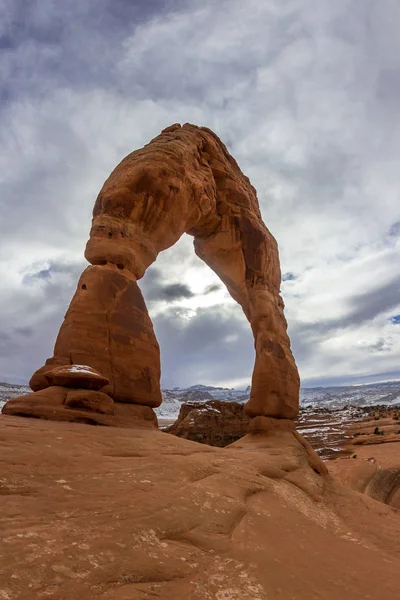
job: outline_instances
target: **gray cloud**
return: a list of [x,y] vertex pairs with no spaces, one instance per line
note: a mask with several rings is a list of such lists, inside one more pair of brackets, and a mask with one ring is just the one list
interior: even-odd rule
[[178,283],[166,283],[163,279],[161,270],[155,267],[151,267],[141,281],[140,286],[146,300],[152,302],[163,301],[170,302],[184,298],[190,298],[194,296],[194,294],[186,284]]
[[84,263],[83,259],[80,263],[73,263],[61,262],[50,259],[44,267],[39,263],[30,264],[29,271],[22,278],[22,285],[33,285],[39,281],[51,282],[56,274],[65,274],[73,278],[78,278],[83,268]]
[[8,101],[21,96],[21,92],[28,95],[39,94],[61,86],[67,86],[81,89],[96,86],[121,88],[120,75],[115,67],[116,59],[123,50],[124,39],[134,33],[135,29],[156,15],[160,17],[179,8],[183,4],[178,0],[149,0],[145,2],[130,2],[126,0],[98,0],[79,5],[73,0],[66,0],[61,4],[56,4],[50,0],[4,0],[2,7],[2,22],[0,26],[0,45],[3,55],[3,71],[7,76],[8,84],[4,99]]
[[218,284],[211,284],[207,286],[204,291],[204,294],[209,294],[218,291],[223,288],[223,286]]
[[174,283],[164,286],[161,290],[162,297],[169,300],[173,300],[183,298],[189,298],[195,296],[191,291],[187,285],[176,283]]
[[326,319],[300,327],[303,333],[308,330],[318,335],[332,332],[351,327],[353,328],[359,325],[370,322],[377,317],[400,305],[400,277],[396,277],[391,281],[368,292],[363,294],[357,294],[348,298],[348,312],[341,317],[334,319]]
[[34,334],[34,330],[32,327],[26,326],[21,326],[19,327],[15,327],[14,332],[15,333],[21,335],[25,337],[30,337]]
[[360,294],[354,297],[351,301],[354,307],[347,319],[347,323],[356,325],[373,319],[377,316],[399,305],[400,301],[400,277],[396,277],[395,279],[373,290],[367,294]]
[[[307,0],[230,2],[156,0],[137,3],[119,0],[93,2],[4,0],[0,22],[0,77],[7,83],[0,99],[1,186],[2,252],[0,256],[0,274],[2,278],[0,339],[3,343],[0,378],[25,379],[48,355],[84,262],[82,256],[89,229],[92,204],[107,174],[124,155],[147,142],[169,123],[191,121],[216,129],[257,189],[264,219],[280,244],[284,297],[296,360],[305,381],[349,381],[353,377],[394,373],[400,360],[400,338],[388,312],[398,313],[399,283],[392,273],[400,257],[398,179],[400,136],[398,112],[400,52],[397,0],[386,0],[385,10],[373,3],[320,0],[317,11]],[[251,371],[253,351],[248,329],[228,302],[216,308],[194,307],[203,297],[210,302],[223,288],[209,281],[188,240],[183,239],[150,269],[140,284],[155,320],[163,350],[163,374],[173,384],[228,380]]]
[[289,281],[294,281],[296,278],[294,274],[290,272],[289,272],[282,274],[282,282]]
[[[195,316],[190,315],[183,309],[169,309],[154,319],[155,331],[160,344],[162,371],[162,379],[164,387],[172,387],[178,380],[181,385],[191,385],[205,381],[216,383],[223,381],[243,379],[250,381],[254,361],[253,338],[250,327],[240,308],[235,306],[228,307],[222,305],[198,310]],[[184,370],[181,362],[184,361]]]
[[[53,354],[53,348],[56,335],[61,324],[69,302],[75,290],[78,278],[85,265],[83,260],[73,263],[66,261],[49,261],[45,267],[39,270],[37,262],[27,267],[28,273],[21,273],[20,284],[12,289],[1,289],[0,294],[0,305],[2,309],[0,317],[0,380],[21,383],[26,383],[34,371],[43,364],[46,359]],[[48,272],[49,276],[40,276],[39,274]]]
[[398,222],[393,223],[390,228],[388,233],[389,237],[394,238],[398,238],[400,235],[400,221],[396,221]]

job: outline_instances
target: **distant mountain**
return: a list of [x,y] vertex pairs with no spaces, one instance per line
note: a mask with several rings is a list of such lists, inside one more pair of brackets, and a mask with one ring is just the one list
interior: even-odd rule
[[161,406],[156,411],[158,417],[166,419],[173,419],[177,418],[181,404],[187,402],[200,402],[215,399],[225,401],[229,401],[244,402],[248,400],[250,391],[250,386],[245,390],[237,390],[233,388],[228,388],[209,386],[201,384],[197,384],[186,388],[175,388],[171,390],[162,390],[163,402]]
[[4,382],[0,382],[0,412],[6,401],[12,398],[26,394],[31,392],[30,388],[25,386],[10,384]]
[[[351,405],[357,407],[362,407],[380,404],[385,405],[391,405],[400,403],[400,381],[396,381],[356,386],[302,388],[300,394],[301,406],[306,407],[320,408],[339,409]],[[169,419],[177,419],[181,402],[194,401],[204,401],[211,399],[234,401],[244,403],[249,399],[251,389],[249,385],[246,389],[240,390],[202,385],[198,384],[189,388],[175,388],[171,390],[163,390],[163,404],[156,411],[160,418]],[[190,391],[190,398],[186,395]]]
[[[206,389],[206,390],[210,389],[210,387],[215,390],[234,390],[234,388],[215,387],[209,386],[202,384],[197,384],[192,386],[191,386],[187,389],[194,390],[199,390]],[[176,389],[180,389],[178,388],[173,388]]]
[[[356,386],[302,388],[300,393],[301,403],[303,407],[338,409],[348,406],[362,407],[376,405],[392,405],[400,403],[400,381],[380,383]],[[205,402],[212,399],[238,402],[243,403],[247,401],[250,395],[250,385],[245,389],[240,389],[217,387],[198,384],[185,388],[162,389],[163,403],[156,411],[158,417],[172,420],[177,418],[182,403],[191,402]],[[0,383],[0,410],[8,399],[31,392],[29,387],[4,383]]]
[[301,402],[303,406],[309,405],[316,406],[327,406],[334,409],[338,408],[342,408],[347,405],[360,406],[368,406],[380,404],[387,405],[392,405],[400,402],[400,381],[391,381],[372,384],[353,386],[306,388],[301,388]]

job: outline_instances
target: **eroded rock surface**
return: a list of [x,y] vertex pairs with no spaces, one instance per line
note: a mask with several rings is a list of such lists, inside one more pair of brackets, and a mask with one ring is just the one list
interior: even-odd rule
[[353,454],[348,458],[343,458],[330,463],[329,469],[341,482],[355,490],[383,503],[391,506],[399,510],[398,514],[400,520],[400,442],[388,437],[385,443],[378,445],[365,443],[361,446],[353,446]]
[[[161,402],[159,349],[150,318],[137,282],[162,251],[171,246],[185,233],[193,236],[195,253],[212,268],[225,284],[231,295],[242,307],[254,334],[256,356],[250,398],[245,407],[249,417],[264,416],[293,419],[297,414],[299,399],[299,377],[290,347],[280,290],[281,277],[277,244],[262,220],[256,191],[223,144],[211,130],[188,124],[170,126],[143,148],[128,155],[113,171],[101,190],[94,206],[92,227],[84,255],[91,264],[83,273],[57,338],[53,357],[31,379],[32,389],[37,393],[52,384],[47,375],[53,365],[88,365],[110,382],[101,389],[116,402],[157,407]],[[27,399],[28,405],[41,401],[38,395]],[[15,404],[7,408],[10,415]]]
[[[151,429],[100,428],[74,424],[0,416],[1,465],[0,490],[1,505],[0,518],[0,597],[10,600],[68,599],[91,600],[174,600],[185,598],[192,600],[319,600],[364,599],[398,600],[400,561],[400,512],[342,485],[328,475],[321,460],[300,441],[289,421],[260,417],[259,433],[250,434],[227,448],[208,447]],[[115,403],[124,408],[133,406]]]

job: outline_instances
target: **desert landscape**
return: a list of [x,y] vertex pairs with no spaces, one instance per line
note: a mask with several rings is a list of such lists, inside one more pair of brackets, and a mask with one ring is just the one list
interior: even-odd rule
[[393,441],[353,446],[350,451],[358,457],[322,461],[301,436],[284,422],[255,430],[225,448],[213,447],[168,435],[150,425],[132,428],[103,427],[2,415],[0,420],[1,472],[1,560],[0,593],[3,598],[94,598],[134,600],[145,598],[173,599],[185,596],[192,599],[257,600],[285,598],[378,598],[385,600],[398,598],[400,515],[400,443]]
[[[1,497],[0,599],[8,600],[51,599],[131,600],[188,598],[192,600],[365,599],[395,600],[399,597],[400,543],[400,413],[398,381],[357,388],[300,389],[300,382],[289,339],[280,288],[281,275],[276,242],[262,220],[255,189],[218,137],[208,128],[173,124],[143,148],[127,156],[106,181],[96,201],[86,257],[91,264],[84,271],[60,329],[52,356],[31,377],[30,388],[1,384],[3,405],[0,419]],[[245,314],[254,337],[255,361],[251,387],[237,391],[196,385],[187,389],[161,390],[159,345],[138,283],[148,266],[185,231],[194,237],[196,253],[217,273]]]

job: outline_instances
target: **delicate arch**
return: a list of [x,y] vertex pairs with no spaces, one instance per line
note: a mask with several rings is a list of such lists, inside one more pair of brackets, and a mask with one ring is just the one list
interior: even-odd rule
[[[171,246],[186,232],[194,237],[195,252],[223,281],[232,296],[242,307],[254,334],[256,355],[250,399],[244,408],[250,416],[262,415],[283,418],[294,418],[298,411],[299,377],[291,351],[279,288],[281,279],[277,243],[262,220],[255,189],[244,175],[224,145],[211,130],[188,124],[175,124],[165,130],[142,149],[132,152],[116,167],[104,184],[94,205],[92,227],[84,255],[91,264],[83,273],[57,338],[54,351],[55,359],[74,364],[90,365],[111,382],[101,390],[118,402],[156,407],[161,403],[159,348],[148,312],[137,282],[162,251]],[[44,367],[33,376],[33,390],[46,388],[43,379]]]

